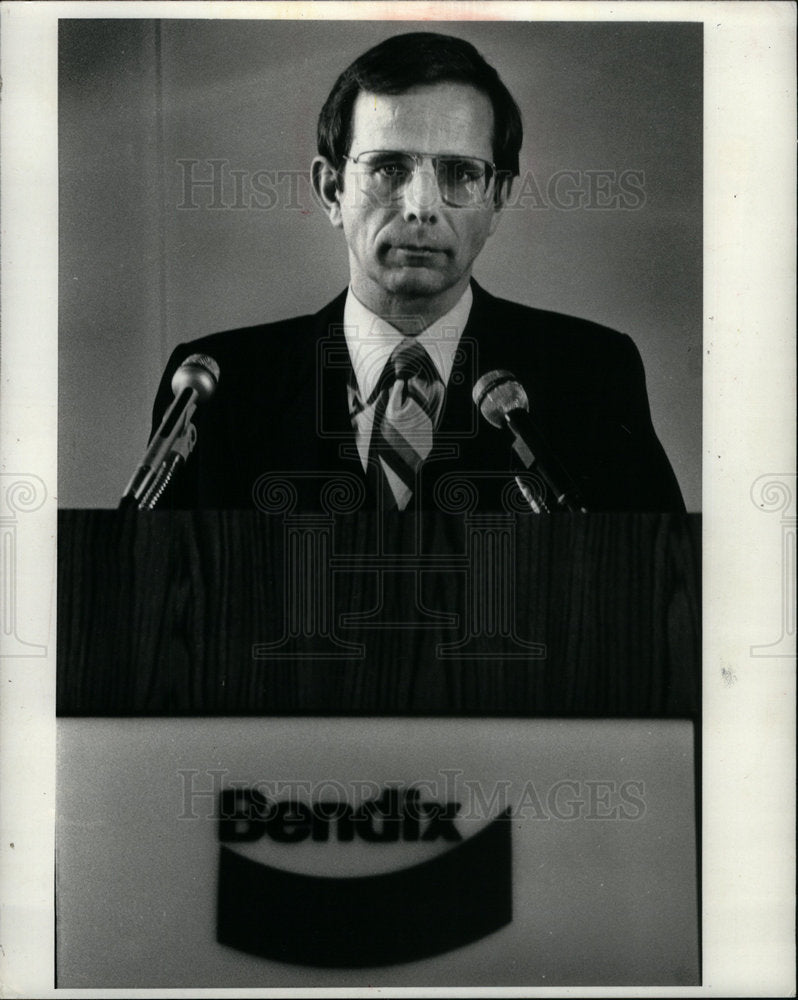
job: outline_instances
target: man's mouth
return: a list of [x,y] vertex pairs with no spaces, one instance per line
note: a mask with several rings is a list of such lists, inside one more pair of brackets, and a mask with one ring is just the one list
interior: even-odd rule
[[406,255],[423,257],[430,256],[437,254],[441,254],[445,252],[442,248],[430,245],[422,244],[411,244],[395,244],[394,249],[399,252]]

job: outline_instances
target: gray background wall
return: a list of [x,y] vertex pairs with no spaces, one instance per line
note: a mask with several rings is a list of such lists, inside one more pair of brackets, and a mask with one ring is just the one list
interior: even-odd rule
[[[654,422],[681,484],[689,510],[701,509],[702,25],[655,23],[480,23],[78,20],[60,22],[59,136],[60,164],[59,503],[61,507],[113,507],[147,441],[152,398],[170,350],[178,343],[207,333],[314,311],[344,287],[348,279],[344,241],[313,203],[303,174],[315,152],[315,124],[319,108],[339,71],[367,47],[402,30],[441,30],[470,40],[497,67],[522,109],[525,125],[522,173],[530,171],[541,194],[508,211],[473,273],[493,293],[537,306],[581,316],[632,334],[644,358]],[[567,183],[561,181],[559,208],[547,186],[552,175],[565,170],[582,172],[579,187],[586,191],[585,170],[644,171],[645,202],[638,210],[564,208]],[[216,209],[212,190],[198,188],[187,199],[186,177],[211,178],[213,159],[223,184]],[[254,198],[253,174],[270,170],[274,196]]]

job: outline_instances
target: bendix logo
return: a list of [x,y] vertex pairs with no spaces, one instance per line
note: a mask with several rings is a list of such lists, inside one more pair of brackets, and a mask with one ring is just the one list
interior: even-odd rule
[[463,839],[454,822],[460,807],[459,803],[444,803],[422,800],[419,789],[386,788],[378,798],[367,800],[356,808],[346,803],[335,801],[307,803],[291,799],[276,801],[267,797],[256,789],[235,788],[223,791],[220,798],[219,837],[220,842],[247,842],[260,839],[264,835],[279,843],[298,843],[309,839],[318,842],[334,839],[340,842],[351,842],[357,838],[372,843],[431,841],[441,840],[455,842]]
[[[218,838],[220,842],[217,936],[220,943],[269,959],[310,966],[349,968],[385,965],[421,959],[461,947],[503,927],[512,920],[511,827],[508,809],[467,837],[458,823],[459,803],[425,799],[417,788],[388,788],[356,805],[339,801],[306,802],[296,798],[272,799],[256,788],[224,789],[219,795]],[[375,867],[373,844],[385,847]],[[267,859],[252,852],[265,848]]]

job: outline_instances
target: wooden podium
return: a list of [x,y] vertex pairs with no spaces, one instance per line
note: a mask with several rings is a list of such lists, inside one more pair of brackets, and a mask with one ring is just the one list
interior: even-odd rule
[[58,517],[58,711],[60,715],[400,715],[697,717],[700,691],[700,517],[674,514],[536,516],[529,514],[404,515],[384,522],[371,514],[211,511],[169,512],[63,510]]

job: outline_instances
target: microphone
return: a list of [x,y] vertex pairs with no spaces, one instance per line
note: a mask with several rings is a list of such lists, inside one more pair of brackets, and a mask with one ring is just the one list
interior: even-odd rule
[[126,487],[119,508],[137,506],[139,510],[153,509],[168,484],[179,462],[187,458],[194,446],[196,439],[196,429],[190,420],[198,403],[206,402],[213,394],[217,386],[220,374],[219,366],[212,357],[202,354],[192,354],[178,367],[172,378],[171,387],[175,397],[165,414],[143,457]]
[[[493,426],[499,428],[508,428],[514,438],[512,446],[527,471],[533,469],[543,480],[560,508],[577,512],[587,512],[572,480],[548,446],[545,437],[529,414],[529,399],[523,387],[511,372],[504,370],[495,370],[481,376],[474,385],[472,392],[472,400],[487,421]],[[538,512],[542,509],[520,479],[516,476],[516,482],[532,508]]]

